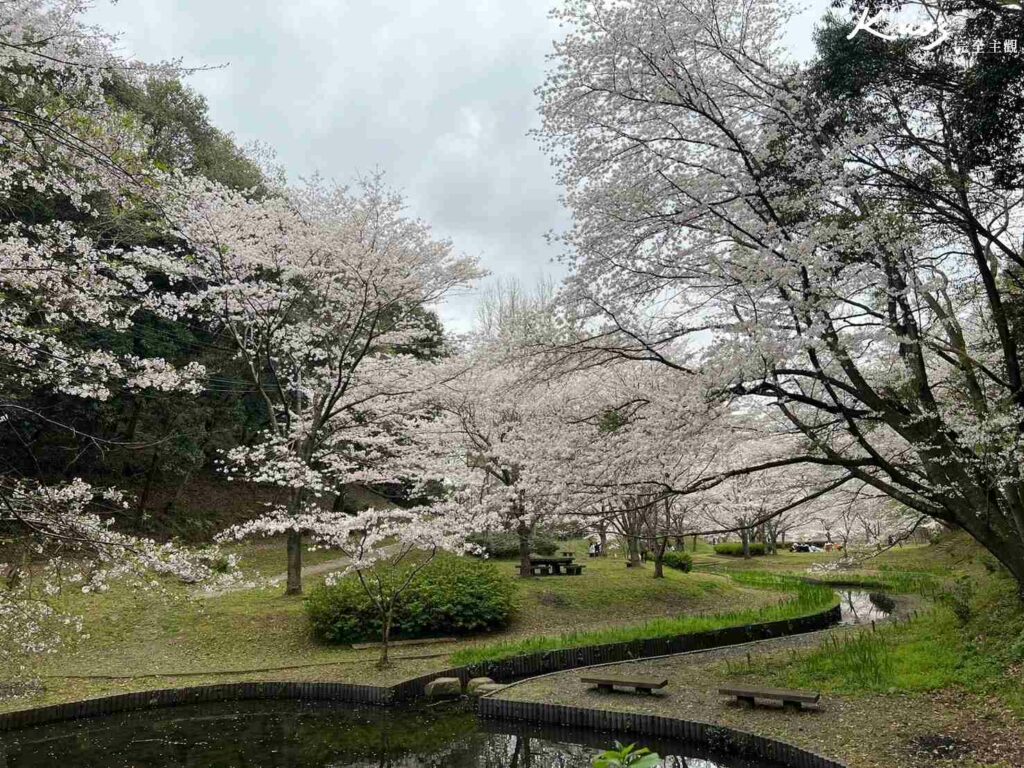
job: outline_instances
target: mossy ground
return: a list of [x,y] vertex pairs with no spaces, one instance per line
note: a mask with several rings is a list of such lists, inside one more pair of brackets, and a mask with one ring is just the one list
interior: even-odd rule
[[[778,592],[745,587],[723,574],[667,572],[665,580],[652,579],[652,568],[628,569],[620,558],[587,559],[583,543],[571,544],[587,567],[583,576],[535,578],[518,581],[517,614],[508,631],[449,644],[420,645],[393,650],[394,668],[381,672],[374,667],[379,652],[324,645],[310,635],[301,597],[285,597],[281,586],[234,591],[210,598],[188,600],[186,588],[169,584],[167,597],[116,587],[104,595],[67,595],[68,608],[84,617],[86,637],[64,652],[38,660],[34,667],[44,686],[36,696],[0,702],[0,708],[11,709],[124,691],[249,680],[321,680],[386,684],[449,666],[452,653],[478,645],[582,628],[603,629],[633,625],[653,618],[755,610],[786,598]],[[237,546],[247,576],[275,576],[285,569],[285,549],[282,541]],[[322,563],[338,556],[335,552],[307,552],[306,564]],[[516,564],[499,561],[496,566],[514,574]],[[306,579],[307,589],[323,578],[322,574]]]

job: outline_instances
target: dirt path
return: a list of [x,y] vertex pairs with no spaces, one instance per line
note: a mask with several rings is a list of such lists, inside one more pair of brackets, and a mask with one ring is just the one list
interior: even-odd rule
[[[216,589],[199,589],[193,595],[200,599],[213,599],[232,593],[260,588],[279,586],[285,583],[287,579],[287,572],[272,576],[246,581]],[[332,560],[308,566],[302,567],[302,576],[304,580],[308,577],[342,569],[349,564],[351,558],[341,557]]]
[[[351,560],[347,557],[343,557],[302,568],[302,578],[315,575],[326,573],[346,567]],[[282,573],[268,579],[267,582],[272,585],[284,584],[287,579],[287,573]]]
[[[259,588],[279,586],[285,583],[287,579],[287,571],[270,577],[262,577],[258,579],[231,585],[216,590],[199,590],[194,595],[203,599],[215,598],[231,593]],[[302,568],[303,581],[308,577],[344,569],[350,562],[350,558],[346,556],[307,566]],[[384,548],[386,553],[393,549],[395,544]]]

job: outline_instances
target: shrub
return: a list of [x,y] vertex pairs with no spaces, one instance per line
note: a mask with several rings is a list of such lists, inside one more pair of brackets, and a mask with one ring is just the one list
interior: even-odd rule
[[967,626],[970,622],[973,614],[972,603],[974,596],[973,585],[967,577],[962,576],[939,593],[939,600],[951,610],[961,626]]
[[663,562],[668,567],[685,572],[691,572],[693,565],[692,557],[688,553],[670,550],[664,553]]
[[[743,547],[741,542],[726,542],[715,545],[714,549],[717,554],[738,557],[743,557]],[[765,544],[758,542],[752,542],[749,546],[751,556],[761,556],[765,555]]]
[[[502,559],[519,558],[519,538],[517,534],[508,532],[489,532],[470,535],[467,540],[473,544],[482,547],[488,557],[496,559]],[[558,541],[546,531],[535,531],[531,537],[531,552],[540,555],[554,555],[558,549]]]
[[[392,627],[392,638],[410,638],[466,634],[497,629],[507,625],[513,610],[515,581],[492,564],[468,558],[444,556],[435,559],[418,574],[396,603]],[[349,575],[331,586],[320,585],[311,592],[304,605],[315,636],[325,642],[342,643],[379,640],[382,632],[382,617],[355,575]],[[399,570],[380,573],[381,579],[401,580],[408,572]]]

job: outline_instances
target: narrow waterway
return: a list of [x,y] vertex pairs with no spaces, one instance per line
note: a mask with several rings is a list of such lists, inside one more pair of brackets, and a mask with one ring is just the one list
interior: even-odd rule
[[840,595],[840,604],[842,615],[840,625],[850,625],[865,624],[886,619],[895,610],[895,604],[891,597],[883,593],[873,593],[847,588],[837,588],[836,592]]

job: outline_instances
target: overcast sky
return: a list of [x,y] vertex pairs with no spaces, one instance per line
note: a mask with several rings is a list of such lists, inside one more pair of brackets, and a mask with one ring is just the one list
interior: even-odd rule
[[[186,65],[226,66],[192,75],[190,84],[208,98],[213,124],[234,134],[241,143],[259,141],[272,147],[293,180],[316,171],[346,183],[359,173],[381,169],[407,195],[411,213],[431,223],[439,234],[452,238],[459,250],[478,257],[494,277],[515,276],[529,284],[544,274],[560,278],[563,273],[543,235],[567,224],[548,160],[527,132],[538,124],[533,89],[543,81],[546,55],[559,31],[547,14],[556,0],[262,0],[121,0],[117,5],[99,0],[89,19],[121,35],[123,52],[148,61],[181,58]],[[810,49],[811,28],[830,0],[810,0],[788,35],[795,53],[805,55]],[[452,330],[467,330],[472,320],[473,294],[451,300],[440,312]]]

